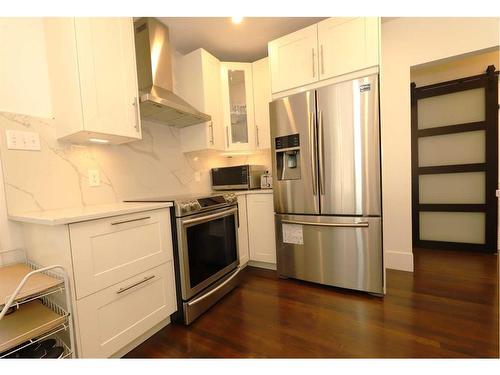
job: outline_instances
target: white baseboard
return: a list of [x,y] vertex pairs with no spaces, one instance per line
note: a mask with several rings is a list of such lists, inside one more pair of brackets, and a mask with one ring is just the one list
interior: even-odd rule
[[249,261],[248,264],[250,266],[267,269],[272,270],[277,270],[276,263],[271,263],[256,261]]
[[386,269],[391,269],[412,272],[414,271],[413,252],[385,251],[384,254],[384,261]]

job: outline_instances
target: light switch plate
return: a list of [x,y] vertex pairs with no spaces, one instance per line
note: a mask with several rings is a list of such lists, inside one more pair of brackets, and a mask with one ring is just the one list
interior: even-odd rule
[[200,182],[201,180],[201,173],[198,171],[197,170],[194,174],[195,183],[196,182]]
[[19,150],[40,151],[41,149],[39,134],[36,132],[23,131],[13,130],[6,130],[7,148],[13,150]]
[[88,172],[88,182],[90,187],[95,187],[100,185],[100,177],[99,170],[95,169],[89,169]]

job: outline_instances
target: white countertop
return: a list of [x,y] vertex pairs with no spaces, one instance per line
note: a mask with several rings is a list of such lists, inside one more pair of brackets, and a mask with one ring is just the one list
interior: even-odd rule
[[9,214],[9,219],[14,221],[45,225],[59,225],[85,221],[145,211],[170,207],[174,205],[170,202],[141,203],[117,203],[70,208],[41,211],[26,212]]

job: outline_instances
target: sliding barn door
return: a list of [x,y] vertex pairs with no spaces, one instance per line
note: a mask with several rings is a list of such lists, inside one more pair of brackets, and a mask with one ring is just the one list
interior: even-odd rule
[[497,246],[497,205],[496,192],[498,176],[498,77],[493,66],[489,66],[486,74],[420,87],[411,84],[412,160],[413,244],[418,247],[470,250],[496,252]]

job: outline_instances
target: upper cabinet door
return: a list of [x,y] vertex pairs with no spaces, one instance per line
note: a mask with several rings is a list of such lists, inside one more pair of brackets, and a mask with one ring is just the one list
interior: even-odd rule
[[230,63],[223,62],[221,66],[222,98],[222,104],[226,138],[226,149],[231,151],[236,150],[250,150],[255,148],[255,126],[253,100],[253,90],[252,67],[251,63]]
[[317,35],[318,29],[317,24],[315,24],[270,42],[268,48],[271,70],[271,82],[272,92],[274,93],[298,87],[315,82],[319,79],[318,64],[318,52]]
[[138,104],[138,90],[135,58],[134,35],[132,18],[75,18],[75,25],[76,42],[83,117],[85,131],[141,139],[141,128]]
[[319,73],[320,79],[326,79],[359,70],[378,65],[379,37],[379,18],[375,17],[359,17],[357,18],[330,18],[319,23],[318,24],[319,66]]
[[269,60],[267,57],[252,63],[253,83],[253,94],[255,118],[255,127],[256,149],[270,149],[270,131],[269,108],[269,104],[272,100],[271,95],[271,91],[269,65]]

